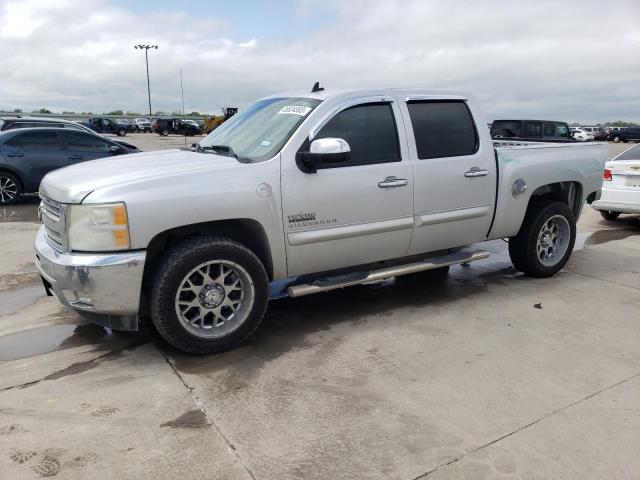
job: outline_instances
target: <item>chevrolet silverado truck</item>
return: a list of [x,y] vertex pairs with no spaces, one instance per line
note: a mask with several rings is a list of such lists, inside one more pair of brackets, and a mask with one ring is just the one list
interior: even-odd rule
[[599,197],[607,146],[598,144],[492,141],[484,117],[474,97],[465,93],[422,90],[326,90],[315,89],[261,98],[188,149],[143,153],[83,163],[49,173],[40,186],[42,225],[35,240],[36,262],[47,292],[94,321],[116,329],[137,329],[140,320],[148,321],[168,343],[186,352],[209,353],[232,348],[247,339],[261,322],[270,298],[306,295],[487,258],[489,253],[471,245],[491,239],[508,239],[510,257],[516,268],[533,277],[549,277],[562,269],[573,251],[577,221],[584,204]]

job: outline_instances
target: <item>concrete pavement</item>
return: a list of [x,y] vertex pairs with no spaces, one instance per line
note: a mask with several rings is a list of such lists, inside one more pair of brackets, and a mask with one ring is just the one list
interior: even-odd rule
[[453,268],[446,279],[424,276],[357,287],[315,296],[274,301],[260,330],[246,345],[221,355],[197,357],[180,354],[146,334],[115,334],[85,323],[44,295],[33,267],[31,244],[35,233],[34,200],[2,213],[0,235],[6,253],[0,267],[0,478],[29,479],[51,476],[62,479],[145,478],[294,479],[464,479],[473,478],[640,479],[640,314],[640,217],[625,217],[608,223],[588,206],[580,222],[577,249],[566,268],[553,279],[531,279],[513,271],[503,241],[482,245],[493,253],[491,259]]

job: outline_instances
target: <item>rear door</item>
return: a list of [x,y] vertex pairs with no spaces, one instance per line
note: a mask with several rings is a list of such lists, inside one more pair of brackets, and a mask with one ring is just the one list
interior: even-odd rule
[[[289,152],[284,159],[281,184],[288,270],[291,276],[325,271],[406,256],[413,226],[413,179],[405,140],[398,127],[402,125],[398,107],[391,97],[376,97],[376,101],[359,100],[356,105],[351,101],[339,107],[314,138],[340,138],[347,141],[351,150],[350,162],[327,166],[314,173],[304,173],[296,163],[295,152]],[[298,148],[305,151],[309,148],[305,143]]]
[[67,165],[67,153],[63,149],[62,140],[58,132],[42,130],[43,131],[30,131],[17,134],[3,145],[3,155],[19,166],[24,175],[22,179],[29,190],[36,188],[46,173]]
[[61,134],[66,142],[68,164],[72,164],[112,155],[111,149],[112,144],[99,136],[83,132],[70,130]]
[[407,118],[407,133],[413,165],[415,183],[414,190],[414,206],[415,226],[408,254],[416,254],[465,245],[484,240],[489,230],[494,210],[497,177],[493,146],[482,121],[476,125],[467,101],[463,99],[445,100],[425,100],[409,97],[402,112]]

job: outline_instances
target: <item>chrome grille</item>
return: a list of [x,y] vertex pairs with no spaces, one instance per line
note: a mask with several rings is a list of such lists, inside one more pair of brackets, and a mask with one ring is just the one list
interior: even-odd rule
[[66,225],[67,205],[55,201],[41,195],[41,200],[40,209],[42,222],[45,227],[45,234],[47,242],[51,247],[59,251],[66,251],[68,247],[66,237]]
[[59,203],[49,199],[41,196],[41,209],[42,213],[47,215],[51,219],[55,221],[59,221],[62,214],[62,205]]
[[45,226],[45,231],[47,240],[54,248],[61,249],[63,248],[63,235],[50,229],[49,227]]

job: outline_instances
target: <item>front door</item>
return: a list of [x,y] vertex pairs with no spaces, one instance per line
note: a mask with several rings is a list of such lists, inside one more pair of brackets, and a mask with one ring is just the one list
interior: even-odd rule
[[[398,128],[400,122],[398,106],[391,101],[351,105],[338,112],[325,124],[314,138],[342,138],[350,145],[351,157],[347,163],[319,169],[314,173],[305,173],[295,164],[295,152],[286,153],[291,158],[283,158],[282,180],[281,184],[288,270],[290,276],[319,272],[405,256],[413,227],[413,178],[405,141],[401,143]],[[300,149],[309,149],[307,141]]]
[[[492,221],[496,188],[496,167],[493,146],[482,121],[477,127],[466,100],[408,101],[402,111],[407,116],[409,144],[414,166],[414,179],[415,226],[409,253],[416,254],[436,251],[471,244],[485,239]],[[478,128],[485,128],[479,137]]]

